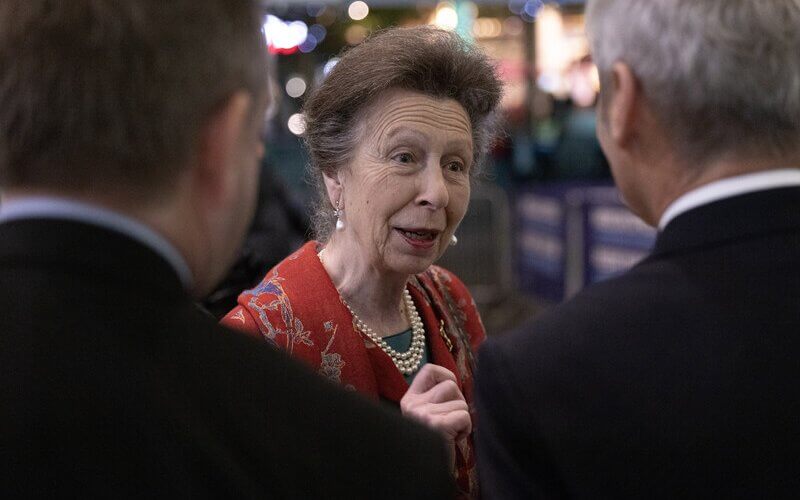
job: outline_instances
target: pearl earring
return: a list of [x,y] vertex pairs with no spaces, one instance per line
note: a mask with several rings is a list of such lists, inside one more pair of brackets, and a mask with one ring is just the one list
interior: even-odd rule
[[452,235],[451,238],[450,244],[451,246],[455,246],[458,242],[458,238],[454,235]]
[[336,207],[333,213],[334,217],[336,217],[336,222],[335,226],[336,230],[342,230],[344,227],[344,223],[341,217],[343,210],[340,209],[340,199],[338,199],[336,203]]

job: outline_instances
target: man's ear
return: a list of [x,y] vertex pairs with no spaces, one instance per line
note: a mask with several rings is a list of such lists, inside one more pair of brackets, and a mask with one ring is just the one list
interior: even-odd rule
[[624,149],[629,142],[634,133],[636,124],[636,107],[641,104],[643,96],[637,79],[628,65],[621,62],[616,62],[612,66],[610,78],[612,91],[608,97],[607,111],[609,132],[610,138],[620,147]]
[[239,157],[243,152],[243,143],[246,137],[252,100],[249,94],[243,91],[237,91],[227,99],[209,116],[201,127],[198,143],[198,154],[196,162],[196,178],[201,188],[201,195],[216,203],[224,201],[233,188],[238,170],[243,162]]

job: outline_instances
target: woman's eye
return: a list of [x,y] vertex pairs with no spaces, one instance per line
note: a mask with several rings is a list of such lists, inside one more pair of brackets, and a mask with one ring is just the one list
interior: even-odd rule
[[393,159],[401,163],[409,163],[413,162],[413,156],[411,153],[403,152],[405,153],[400,153],[393,156]]
[[452,162],[451,162],[446,165],[447,170],[454,172],[462,172],[466,169],[463,163],[456,161]]

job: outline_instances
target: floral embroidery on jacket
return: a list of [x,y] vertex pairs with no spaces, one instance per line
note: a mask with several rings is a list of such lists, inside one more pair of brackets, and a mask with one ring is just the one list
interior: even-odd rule
[[335,382],[341,383],[341,370],[346,364],[339,353],[330,352],[331,347],[335,338],[337,327],[332,324],[329,320],[323,324],[325,331],[330,333],[330,339],[325,348],[321,353],[322,361],[318,372],[323,376]]
[[[276,342],[279,334],[287,336],[287,351],[292,352],[294,344],[300,343],[310,346],[314,345],[310,337],[311,332],[304,328],[302,320],[294,316],[290,299],[285,292],[281,283],[285,279],[279,276],[276,268],[269,279],[266,279],[250,292],[249,309],[256,311],[261,325],[263,326],[262,333],[267,339]],[[283,324],[282,328],[274,325],[268,311],[279,311]]]
[[[317,256],[317,242],[309,242],[270,271],[258,286],[241,294],[238,306],[223,319],[224,324],[252,335],[265,337],[297,358],[307,363],[322,376],[341,384],[345,389],[356,391],[371,399],[398,403],[408,388],[408,384],[387,355],[356,330],[352,318]],[[470,294],[457,277],[442,268],[433,266],[409,280],[409,290],[425,326],[430,361],[454,372],[471,411],[473,407],[472,381],[474,366],[473,350],[484,338],[485,332]],[[472,435],[456,444],[457,481],[460,499],[478,495],[477,478]]]

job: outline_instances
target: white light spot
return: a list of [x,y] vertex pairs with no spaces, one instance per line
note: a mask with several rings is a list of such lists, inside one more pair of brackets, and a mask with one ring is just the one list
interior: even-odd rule
[[288,80],[285,87],[287,93],[290,97],[297,98],[301,96],[305,93],[307,86],[306,81],[302,77],[296,76]]
[[348,8],[348,14],[350,18],[357,21],[362,20],[368,16],[369,12],[369,8],[367,4],[363,1],[358,1],[352,2]]
[[268,15],[264,27],[264,31],[269,46],[276,49],[288,49],[296,47],[304,42],[307,36],[308,28],[304,22],[300,21],[286,22],[272,15]]
[[453,30],[458,26],[458,14],[452,4],[446,3],[441,3],[437,5],[434,21],[434,24],[442,29]]
[[327,76],[330,72],[336,65],[339,61],[339,59],[337,58],[332,58],[324,65],[323,70],[323,75]]
[[302,114],[298,113],[295,113],[288,118],[287,126],[290,132],[298,136],[302,135],[305,131],[305,120]]

